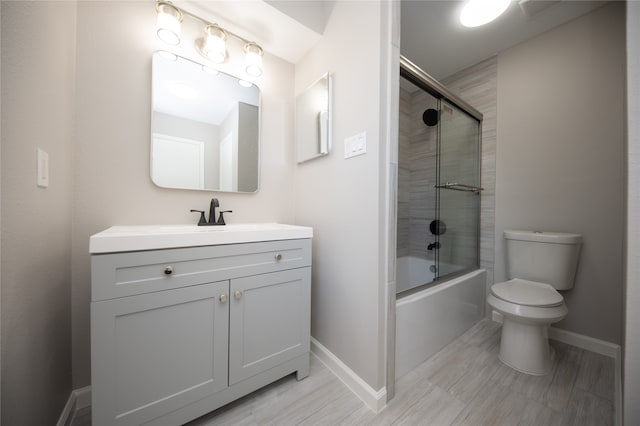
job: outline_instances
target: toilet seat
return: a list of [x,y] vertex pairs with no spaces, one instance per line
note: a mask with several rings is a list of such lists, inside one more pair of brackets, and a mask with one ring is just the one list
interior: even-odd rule
[[491,288],[491,294],[495,297],[509,303],[524,306],[535,307],[539,308],[556,307],[563,304],[563,297],[549,284],[532,281],[516,278],[507,281],[494,284]]

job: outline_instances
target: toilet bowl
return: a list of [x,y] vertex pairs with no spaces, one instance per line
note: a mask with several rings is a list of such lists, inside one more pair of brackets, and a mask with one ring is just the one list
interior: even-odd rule
[[503,320],[499,358],[505,364],[521,372],[534,375],[544,375],[551,371],[553,364],[553,352],[548,343],[548,330],[550,325],[565,318],[568,313],[563,297],[557,290],[568,290],[573,287],[582,237],[577,234],[505,230],[504,234],[506,245],[507,272],[509,280],[492,285],[491,292],[487,297],[488,305],[503,316]]
[[521,372],[534,375],[543,375],[548,373],[553,365],[553,353],[548,343],[548,327],[553,323],[560,321],[569,313],[561,295],[551,285],[516,278],[505,282],[494,284],[487,299],[488,304],[503,316],[503,320],[499,359],[507,365]]

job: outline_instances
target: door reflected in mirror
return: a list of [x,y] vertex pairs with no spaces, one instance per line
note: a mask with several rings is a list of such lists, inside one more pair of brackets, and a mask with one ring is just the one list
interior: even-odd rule
[[296,147],[298,164],[322,156],[328,155],[331,149],[331,121],[332,76],[328,72],[296,97]]
[[236,192],[254,192],[258,190],[259,175],[260,105],[260,89],[251,83],[249,87],[242,80],[182,57],[166,57],[157,52],[152,57],[151,174],[151,179],[157,186],[170,188]]

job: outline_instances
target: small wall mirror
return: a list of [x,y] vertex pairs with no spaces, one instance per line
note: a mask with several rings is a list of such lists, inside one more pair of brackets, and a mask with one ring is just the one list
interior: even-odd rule
[[188,59],[157,51],[152,57],[151,177],[152,181],[159,187],[234,192],[254,192],[258,190],[259,172],[260,108],[260,90],[256,86]]
[[332,76],[328,72],[296,97],[296,117],[295,121],[297,162],[301,163],[319,157],[328,155],[331,149],[331,131],[332,119],[331,114],[332,92]]

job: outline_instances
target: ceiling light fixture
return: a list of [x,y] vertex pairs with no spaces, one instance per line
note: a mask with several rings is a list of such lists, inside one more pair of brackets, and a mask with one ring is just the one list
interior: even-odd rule
[[494,20],[504,13],[510,4],[512,0],[468,0],[463,7],[460,14],[460,21],[463,26],[468,27],[477,27],[488,23]]
[[262,67],[263,49],[257,43],[247,40],[216,24],[208,22],[189,12],[181,9],[167,1],[158,1],[156,7],[158,14],[157,27],[157,34],[160,39],[169,44],[176,45],[180,43],[180,24],[186,14],[204,24],[204,37],[195,40],[195,50],[205,58],[216,63],[223,63],[227,59],[226,42],[229,36],[233,37],[244,43],[245,63],[245,72],[251,77],[258,77],[262,75]]
[[157,12],[157,36],[164,42],[171,45],[178,45],[180,42],[180,28],[183,16],[179,9],[169,3],[163,2],[158,2],[156,6]]

